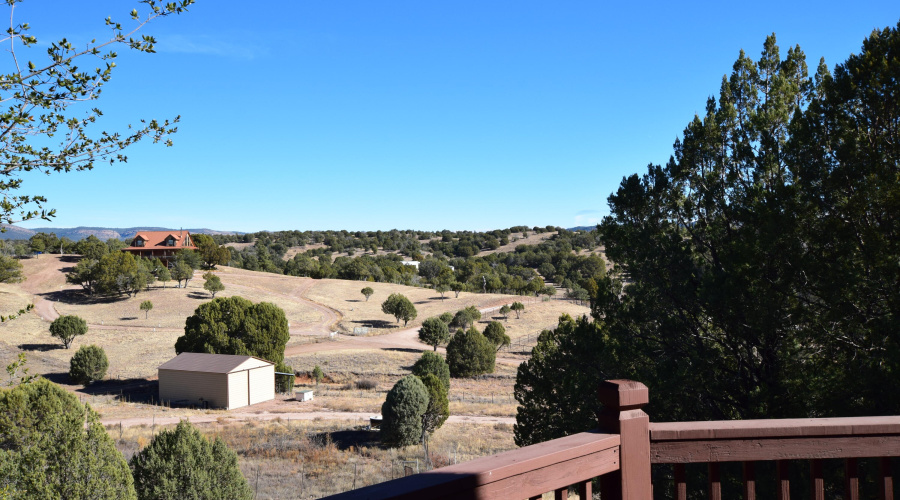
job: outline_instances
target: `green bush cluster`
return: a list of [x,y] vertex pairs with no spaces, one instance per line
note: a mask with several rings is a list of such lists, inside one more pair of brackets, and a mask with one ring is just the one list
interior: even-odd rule
[[473,326],[467,330],[458,330],[451,339],[447,347],[447,362],[449,366],[450,375],[457,378],[466,377],[472,377],[493,372],[496,355],[496,349],[493,343]]
[[387,395],[382,407],[382,422],[380,432],[382,441],[389,446],[405,446],[417,443],[422,438],[422,416],[427,408],[429,399],[427,389],[420,379],[413,375],[408,375],[397,382]]
[[87,345],[79,348],[70,360],[70,366],[69,375],[72,380],[79,384],[86,385],[94,381],[102,380],[105,375],[109,365],[107,357],[104,350],[100,347],[95,345]]
[[241,473],[236,453],[218,438],[211,442],[187,421],[181,421],[174,430],[163,430],[141,451],[132,457],[130,463],[138,498],[144,500],[185,498],[200,499],[253,499],[253,494],[247,481]]

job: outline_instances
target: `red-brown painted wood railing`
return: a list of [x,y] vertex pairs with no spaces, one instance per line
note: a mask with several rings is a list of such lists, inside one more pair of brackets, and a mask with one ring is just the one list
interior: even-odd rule
[[880,500],[893,499],[893,485],[889,457],[900,457],[900,417],[877,417],[652,423],[641,408],[648,402],[648,390],[642,383],[624,380],[603,382],[598,395],[605,409],[599,416],[600,430],[578,434],[336,495],[334,499],[431,499],[454,498],[478,499],[539,498],[542,493],[553,492],[556,499],[565,499],[570,486],[574,486],[582,499],[591,498],[592,480],[597,477],[602,498],[612,500],[624,499],[647,500],[652,499],[651,464],[673,464],[675,499],[687,498],[686,463],[708,463],[709,499],[722,499],[719,464],[725,462],[743,462],[743,498],[756,499],[755,461],[772,461],[776,462],[776,491],[779,499],[789,499],[788,463],[792,460],[809,460],[812,499],[824,499],[823,459],[845,459],[845,500],[859,499],[857,458],[872,457],[881,458],[878,484]]
[[824,499],[823,459],[845,459],[845,499],[859,498],[857,458],[880,457],[879,499],[893,498],[893,484],[888,457],[900,456],[900,417],[879,417],[721,421],[654,423],[649,424],[651,462],[655,464],[674,464],[674,470],[676,499],[686,499],[686,477],[683,465],[691,463],[708,463],[710,468],[709,498],[721,498],[721,487],[718,476],[718,464],[724,462],[743,462],[745,499],[756,499],[756,481],[753,463],[759,461],[776,461],[778,499],[789,499],[788,464],[791,460],[810,460],[811,493],[813,499]]

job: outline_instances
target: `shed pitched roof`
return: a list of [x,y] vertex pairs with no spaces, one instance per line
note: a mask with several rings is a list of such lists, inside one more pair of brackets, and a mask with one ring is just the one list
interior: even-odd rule
[[182,353],[158,367],[158,369],[215,373],[229,373],[267,366],[274,365],[274,363],[251,356],[198,353],[189,353]]

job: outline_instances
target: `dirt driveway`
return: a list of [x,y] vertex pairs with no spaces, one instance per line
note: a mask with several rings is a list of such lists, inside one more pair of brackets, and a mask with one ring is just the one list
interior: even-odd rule
[[[177,424],[180,420],[187,420],[193,423],[210,423],[215,422],[226,423],[244,421],[297,420],[314,420],[318,419],[327,420],[357,421],[361,424],[368,423],[373,413],[331,412],[323,412],[260,413],[232,413],[228,415],[197,415],[174,417],[143,417],[119,419],[100,419],[101,423],[106,426],[117,426],[121,424],[124,427]],[[446,422],[453,423],[506,424],[515,424],[515,417],[510,417],[451,415]]]

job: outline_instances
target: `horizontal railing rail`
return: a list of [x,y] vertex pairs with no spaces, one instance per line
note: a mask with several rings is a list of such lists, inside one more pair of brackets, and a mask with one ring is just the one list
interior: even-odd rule
[[486,457],[350,491],[329,497],[333,499],[440,499],[449,498],[494,499],[527,498],[575,485],[586,498],[591,498],[591,479],[619,470],[619,452],[620,440],[618,435],[595,432],[586,432]]
[[858,458],[877,458],[880,465],[877,477],[879,499],[893,499],[893,479],[890,469],[890,457],[900,456],[900,416],[804,419],[767,419],[759,420],[650,423],[651,464],[673,464],[674,496],[676,500],[687,499],[687,478],[685,463],[708,463],[708,494],[710,499],[722,499],[722,483],[719,464],[726,462],[742,462],[743,499],[750,500],[756,499],[756,485],[755,462],[775,461],[776,498],[783,500],[790,498],[789,460],[810,460],[810,497],[816,500],[825,499],[823,459],[844,459],[844,499],[860,499]]
[[900,417],[885,417],[826,418],[816,419],[777,419],[765,420],[650,423],[651,463],[696,463],[775,460],[853,458],[900,456]]

